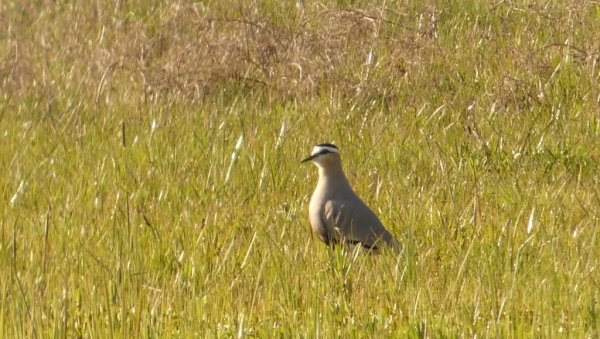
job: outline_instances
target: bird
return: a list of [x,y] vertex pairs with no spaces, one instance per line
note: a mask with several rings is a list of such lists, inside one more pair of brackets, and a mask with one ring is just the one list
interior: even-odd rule
[[309,203],[309,220],[313,231],[327,246],[334,246],[340,244],[359,245],[368,250],[377,251],[385,244],[389,247],[398,248],[400,244],[383,225],[377,216],[354,191],[343,170],[340,152],[338,147],[330,143],[320,143],[313,148],[310,156],[302,160],[301,163],[312,162],[318,167],[319,175],[318,183]]

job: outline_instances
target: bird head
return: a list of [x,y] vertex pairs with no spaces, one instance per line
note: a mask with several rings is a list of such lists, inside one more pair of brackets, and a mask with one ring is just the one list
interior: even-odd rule
[[340,153],[338,147],[332,144],[326,143],[316,145],[313,149],[310,156],[300,162],[303,163],[310,161],[314,162],[318,167],[323,167],[325,168],[337,164],[341,161],[340,157]]

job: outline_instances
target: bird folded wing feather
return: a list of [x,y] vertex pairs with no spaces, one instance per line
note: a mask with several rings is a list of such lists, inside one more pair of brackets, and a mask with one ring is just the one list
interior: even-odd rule
[[341,203],[334,200],[330,200],[325,205],[325,220],[331,236],[338,241],[345,242],[355,243],[359,242],[365,245],[371,245],[368,239],[368,229],[371,228],[367,225],[361,225],[356,215],[356,206],[354,206],[350,203]]
[[385,241],[389,238],[392,238],[388,231],[386,230],[373,212],[360,200],[341,203],[334,200],[329,200],[324,207],[324,222],[328,230],[331,240],[353,243],[360,243],[365,247],[369,248],[374,247],[381,241]]

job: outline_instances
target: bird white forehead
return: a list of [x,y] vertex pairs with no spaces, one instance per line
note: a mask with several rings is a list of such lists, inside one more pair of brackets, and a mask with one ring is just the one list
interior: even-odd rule
[[323,151],[324,150],[326,150],[333,153],[338,153],[339,155],[339,150],[336,148],[325,146],[315,146],[312,151],[311,155],[314,155],[319,153]]

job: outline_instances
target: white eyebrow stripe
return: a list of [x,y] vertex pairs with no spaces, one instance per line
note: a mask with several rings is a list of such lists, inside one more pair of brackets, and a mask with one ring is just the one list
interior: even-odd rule
[[324,146],[315,146],[312,151],[311,155],[314,155],[320,153],[325,150],[326,150],[332,153],[336,153],[339,154],[339,150],[335,148]]

